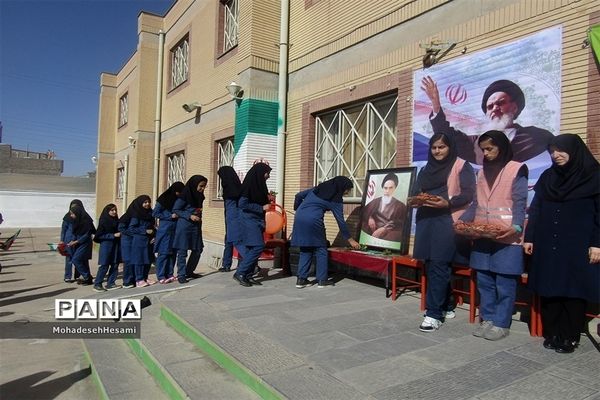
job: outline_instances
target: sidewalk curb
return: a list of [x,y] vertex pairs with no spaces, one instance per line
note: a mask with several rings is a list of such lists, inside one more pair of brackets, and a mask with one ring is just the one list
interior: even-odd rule
[[129,346],[133,353],[159,386],[170,399],[177,400],[182,400],[189,399],[185,392],[177,383],[173,378],[161,365],[154,357],[148,349],[143,345],[139,339],[124,339],[125,343]]
[[100,378],[98,374],[92,358],[86,345],[84,340],[81,340],[84,351],[84,355],[90,365],[92,373],[92,379],[97,389],[102,400],[110,400],[110,399],[106,391],[105,387]]
[[230,356],[217,345],[210,340],[195,329],[166,306],[162,303],[161,308],[161,318],[177,332],[189,340],[200,349],[220,366],[229,372],[241,382],[258,394],[261,398],[269,400],[281,400],[287,398],[266,383],[258,376]]

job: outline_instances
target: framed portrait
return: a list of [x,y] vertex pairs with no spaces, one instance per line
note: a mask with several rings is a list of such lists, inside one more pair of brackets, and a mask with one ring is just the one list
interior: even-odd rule
[[359,244],[371,247],[398,251],[402,254],[407,254],[410,235],[412,213],[407,204],[407,199],[410,194],[411,188],[415,181],[416,167],[403,167],[390,169],[374,170],[369,170],[366,177],[361,206],[359,225]]

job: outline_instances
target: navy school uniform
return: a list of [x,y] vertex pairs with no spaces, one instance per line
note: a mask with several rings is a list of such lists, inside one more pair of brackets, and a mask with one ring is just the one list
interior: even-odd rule
[[151,235],[146,232],[147,229],[154,229],[154,224],[153,220],[141,220],[132,216],[127,231],[132,236],[130,258],[130,263],[134,266],[135,278],[136,281],[146,281],[150,269],[150,265],[153,260],[151,259],[150,244]]
[[223,267],[228,271],[231,267],[232,263],[233,247],[236,246],[237,248],[242,238],[240,226],[240,212],[238,206],[238,200],[229,199],[225,199],[224,202],[225,228],[226,228],[225,245],[223,256]]
[[115,285],[118,272],[118,266],[120,263],[121,256],[120,251],[120,239],[114,236],[114,233],[108,233],[108,232],[99,236],[95,236],[94,240],[100,244],[98,258],[98,262],[99,266],[97,275],[95,279],[94,285],[101,285],[107,272],[108,272],[107,286],[110,287]]
[[[193,273],[200,259],[204,246],[202,235],[202,220],[195,222],[189,219],[196,212],[196,208],[186,203],[184,199],[178,197],[173,208],[173,212],[178,215],[173,244],[173,248],[177,250],[178,278],[184,278]],[[186,263],[187,251],[192,249],[192,251]]]
[[134,266],[131,262],[131,253],[132,243],[133,237],[129,233],[128,228],[128,224],[122,223],[124,222],[119,222],[118,229],[121,234],[120,244],[121,256],[124,265],[123,272],[123,285],[130,285],[135,284],[135,277]]
[[300,255],[298,273],[298,278],[307,279],[313,252],[316,252],[316,275],[318,281],[326,281],[328,277],[328,261],[326,232],[324,222],[324,215],[326,211],[331,211],[337,223],[343,238],[347,240],[351,237],[344,219],[343,212],[343,203],[324,200],[317,196],[314,192],[314,188],[300,192],[296,195],[295,204],[298,205],[295,216],[292,235],[291,246],[300,247]]
[[175,254],[173,248],[177,219],[173,219],[172,216],[173,212],[165,208],[157,201],[151,215],[159,220],[159,225],[156,234],[154,246],[154,252],[158,254],[156,262],[157,270],[157,278],[160,280],[172,277],[174,268],[175,258]]
[[[75,267],[75,270],[72,261],[72,252],[70,247],[66,247],[65,265],[64,280],[68,280],[70,281],[73,277],[73,268],[75,271],[75,278],[79,277],[79,273]],[[68,243],[73,240],[75,240],[72,230],[72,222],[63,220],[61,227],[60,241],[64,243]]]
[[79,272],[83,280],[89,280],[91,277],[89,262],[92,256],[93,245],[92,238],[92,230],[82,233],[78,235],[73,232],[73,240],[77,240],[78,244],[70,249],[72,256],[72,261]]
[[242,251],[242,260],[238,266],[237,276],[251,276],[255,265],[265,247],[264,240],[265,222],[263,206],[259,204],[250,202],[247,197],[241,196],[238,202],[239,212],[239,218],[241,234],[240,248]]

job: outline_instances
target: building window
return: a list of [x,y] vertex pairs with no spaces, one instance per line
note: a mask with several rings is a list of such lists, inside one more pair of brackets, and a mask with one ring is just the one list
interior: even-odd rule
[[[234,149],[233,136],[228,138],[224,139],[217,142],[218,151],[217,154],[217,170],[223,166],[233,166],[234,158]],[[220,179],[217,175],[217,198],[222,199],[222,189]]]
[[349,200],[355,201],[361,199],[367,170],[372,169],[382,169],[394,167],[396,154],[396,130],[397,96],[393,96],[366,102],[362,104],[355,105],[321,114],[315,116],[316,125],[315,156],[315,185],[339,175],[348,176],[354,182],[354,189],[349,195]]
[[223,53],[224,53],[236,46],[238,44],[239,2],[238,0],[228,0],[223,2],[224,13],[223,40]]
[[128,93],[125,93],[124,95],[120,97],[119,104],[119,128],[127,124],[128,120]]
[[167,156],[167,187],[169,187],[174,183],[178,181],[185,183],[186,182],[185,173],[185,156],[184,152],[177,152],[179,153],[174,153]]
[[171,51],[171,88],[175,88],[185,82],[188,78],[189,43],[189,39],[187,36],[179,42]]
[[125,189],[124,185],[125,179],[125,172],[124,168],[118,168],[117,171],[117,179],[116,198],[118,199],[122,199],[124,195]]

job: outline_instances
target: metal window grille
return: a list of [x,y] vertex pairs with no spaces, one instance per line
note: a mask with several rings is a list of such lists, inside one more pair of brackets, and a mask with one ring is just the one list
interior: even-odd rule
[[127,124],[128,120],[128,93],[126,93],[120,98],[119,105],[119,127],[123,126],[123,125]]
[[172,67],[171,72],[171,87],[174,88],[178,86],[187,80],[188,76],[188,65],[189,45],[189,41],[187,37],[171,50],[171,63]]
[[316,116],[315,171],[315,185],[339,175],[347,176],[354,182],[354,189],[349,195],[349,200],[361,200],[367,170],[390,168],[395,166],[396,148],[396,130],[397,96],[393,96],[375,100],[325,113]]
[[185,157],[184,152],[179,152],[167,156],[168,160],[167,167],[167,187],[171,186],[175,182],[180,181],[185,183]]
[[224,5],[224,36],[223,53],[234,47],[238,45],[238,34],[239,0],[228,0]]
[[118,199],[122,199],[124,194],[125,189],[124,186],[125,177],[124,172],[125,174],[124,168],[118,168],[117,171],[117,183],[116,198]]
[[[217,142],[218,150],[218,159],[217,161],[218,167],[217,169],[223,166],[232,166],[234,161],[234,148],[233,137],[231,137]],[[217,176],[217,198],[222,199],[222,187],[220,177]]]

